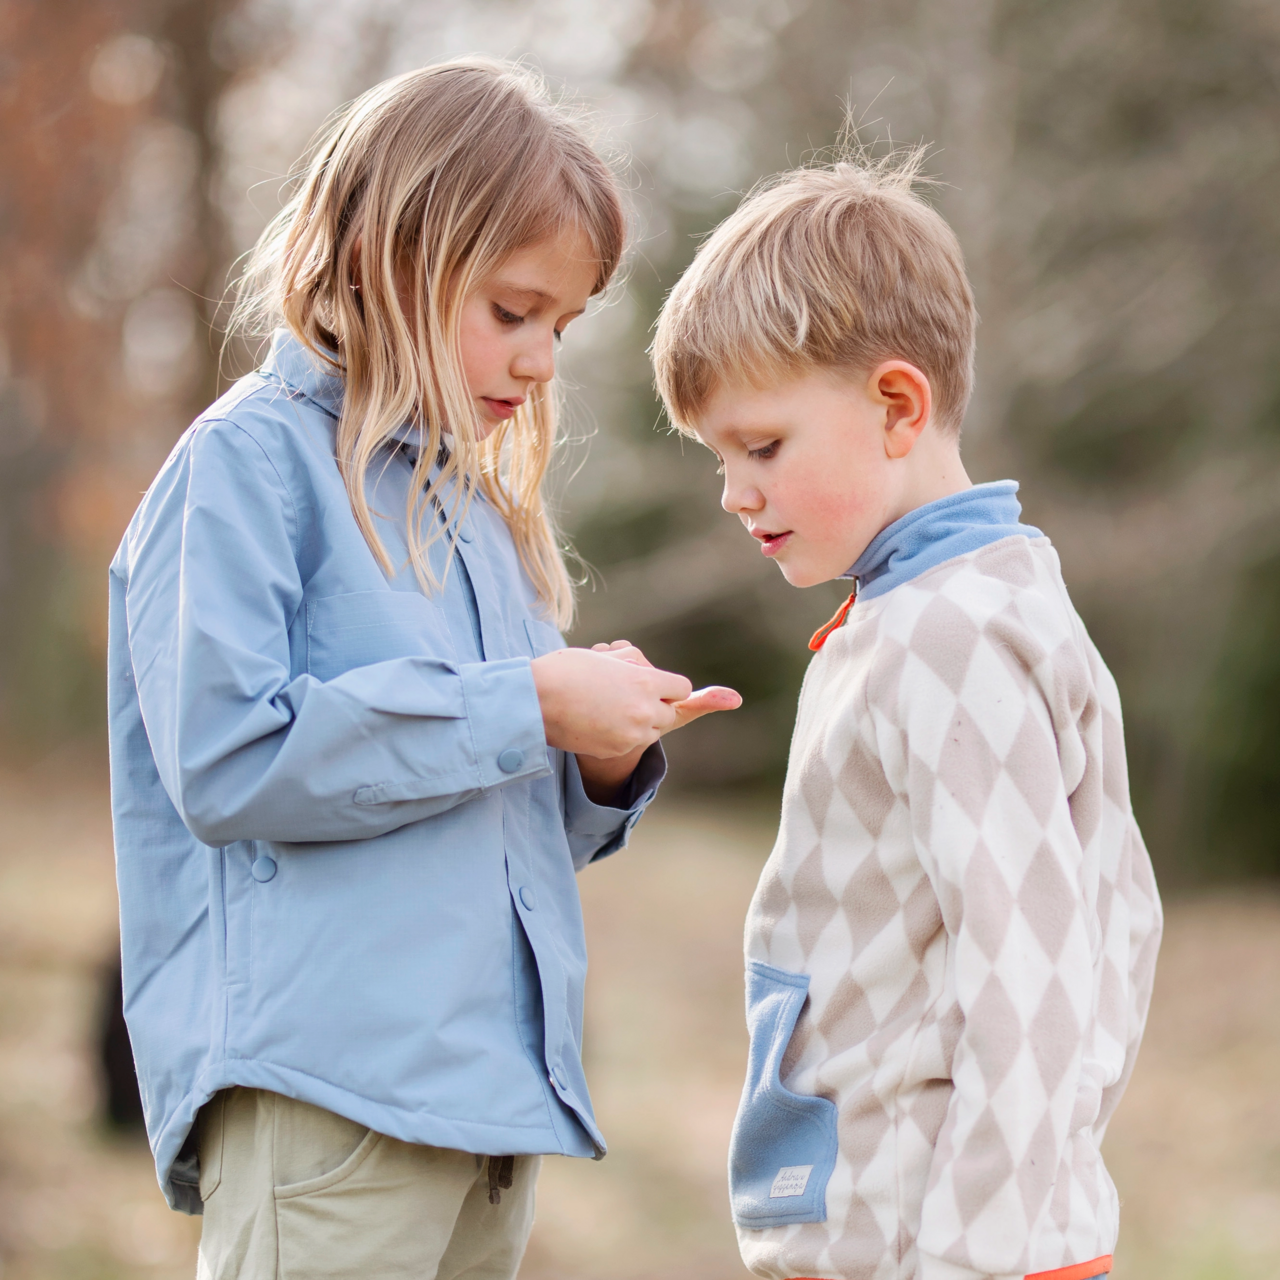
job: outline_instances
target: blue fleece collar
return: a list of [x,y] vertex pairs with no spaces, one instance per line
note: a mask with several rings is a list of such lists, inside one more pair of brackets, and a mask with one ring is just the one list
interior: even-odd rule
[[1005,480],[981,484],[921,506],[880,531],[842,578],[857,578],[859,599],[872,599],[946,561],[1010,536],[1043,537],[1039,529],[1020,523],[1021,506],[1015,495],[1019,487],[1015,480]]

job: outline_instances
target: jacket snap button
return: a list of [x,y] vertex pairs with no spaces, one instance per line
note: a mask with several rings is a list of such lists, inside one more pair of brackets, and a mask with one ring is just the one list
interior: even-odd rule
[[524,762],[524,752],[515,748],[510,748],[503,751],[497,758],[497,764],[504,773],[513,773],[520,769]]
[[552,1078],[554,1083],[558,1085],[561,1089],[567,1088],[567,1078],[561,1067],[557,1066],[552,1070]]
[[527,886],[519,888],[518,895],[521,902],[528,911],[534,909],[536,899],[533,890]]
[[460,528],[458,534],[458,536],[461,541],[468,544],[472,542],[473,536],[471,532],[465,528]]
[[251,874],[256,881],[263,883],[270,881],[276,875],[277,867],[275,860],[268,856],[261,856],[254,860],[251,866]]

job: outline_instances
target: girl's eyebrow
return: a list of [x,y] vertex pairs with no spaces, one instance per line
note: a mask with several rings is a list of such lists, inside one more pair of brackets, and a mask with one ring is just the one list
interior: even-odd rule
[[512,282],[499,280],[494,282],[494,287],[507,293],[537,301],[544,302],[554,301],[553,296],[535,287],[518,285]]

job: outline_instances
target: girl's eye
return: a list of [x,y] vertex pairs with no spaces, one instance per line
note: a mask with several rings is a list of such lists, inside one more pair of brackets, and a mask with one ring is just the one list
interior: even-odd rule
[[748,456],[754,460],[767,460],[773,457],[777,452],[781,442],[776,440],[761,448],[748,451]]
[[495,303],[493,309],[495,315],[499,322],[505,325],[514,325],[523,321],[523,317],[507,310],[500,305]]
[[553,332],[555,341],[559,343],[563,341],[563,331],[556,328]]

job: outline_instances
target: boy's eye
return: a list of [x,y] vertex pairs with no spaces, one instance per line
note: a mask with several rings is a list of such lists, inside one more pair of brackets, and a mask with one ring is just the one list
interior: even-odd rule
[[522,322],[524,317],[509,311],[500,305],[495,303],[493,306],[494,315],[503,325],[514,325]]
[[781,442],[776,440],[760,448],[748,451],[748,456],[754,460],[767,460],[773,457],[777,452]]
[[553,333],[555,341],[558,343],[563,341],[563,331],[559,329],[554,329]]

